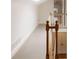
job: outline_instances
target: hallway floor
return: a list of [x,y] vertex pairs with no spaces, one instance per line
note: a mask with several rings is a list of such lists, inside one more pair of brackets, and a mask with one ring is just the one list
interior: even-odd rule
[[41,26],[41,25],[37,27],[33,32],[28,39],[23,45],[20,49],[12,59],[45,59],[45,37],[46,39],[45,34],[45,26]]
[[[45,25],[39,25],[33,32],[28,39],[23,45],[20,49],[12,59],[45,59],[45,52],[46,50],[45,50],[46,49],[46,46],[45,45],[46,45],[46,32],[45,32]],[[49,53],[50,53],[50,59],[53,59],[52,52],[51,51],[52,51],[52,48],[51,48],[52,44],[50,43],[50,50]],[[66,58],[59,58],[59,59],[66,59]],[[51,41],[50,41],[51,42]]]

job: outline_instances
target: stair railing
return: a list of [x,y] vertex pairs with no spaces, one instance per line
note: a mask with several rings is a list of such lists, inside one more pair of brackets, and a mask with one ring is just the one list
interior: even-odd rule
[[55,58],[56,59],[57,59],[57,55],[58,51],[57,52],[58,46],[57,42],[58,40],[58,30],[59,28],[58,21],[56,21],[55,26],[51,26],[49,25],[49,21],[46,21],[46,59],[49,59],[49,29],[55,29],[56,35],[55,34],[56,38],[56,49],[55,53],[56,51]]

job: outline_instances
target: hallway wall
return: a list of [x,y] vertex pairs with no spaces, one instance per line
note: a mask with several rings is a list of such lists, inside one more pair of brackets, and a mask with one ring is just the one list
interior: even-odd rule
[[12,45],[11,43],[12,47],[11,45],[12,51],[12,56],[15,54],[23,43],[28,37],[32,32],[38,24],[37,15],[37,6],[30,1],[31,0],[25,0],[27,1],[23,0],[12,0],[11,11],[12,14],[10,15],[12,16],[11,19],[11,39]]
[[51,11],[53,14],[54,4],[54,0],[48,0],[44,2],[38,6],[38,14],[39,18],[38,16],[39,22],[39,24],[45,24],[46,20],[48,20],[49,14]]

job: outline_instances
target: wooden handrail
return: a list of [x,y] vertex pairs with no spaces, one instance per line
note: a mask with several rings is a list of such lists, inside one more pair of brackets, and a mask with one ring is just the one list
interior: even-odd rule
[[58,46],[57,44],[58,38],[58,31],[59,27],[58,22],[57,20],[55,26],[49,26],[49,21],[46,21],[46,39],[47,37],[46,41],[47,45],[46,43],[46,59],[49,59],[49,29],[55,29],[56,33],[56,56],[55,54],[56,59],[57,59],[57,55],[58,51],[57,52],[58,47],[57,49]]

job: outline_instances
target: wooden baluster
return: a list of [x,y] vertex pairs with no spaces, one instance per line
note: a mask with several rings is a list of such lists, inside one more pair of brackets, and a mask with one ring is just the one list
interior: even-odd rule
[[58,53],[58,29],[59,27],[58,22],[57,20],[55,25],[56,37],[56,54],[55,58],[58,59],[57,55]]
[[47,21],[46,24],[46,38],[47,36],[46,45],[46,59],[49,59],[49,48],[48,50],[49,46],[49,21]]
[[58,39],[58,29],[59,27],[58,22],[57,20],[55,26],[49,26],[49,21],[46,21],[46,39],[47,37],[46,44],[46,59],[49,59],[49,29],[55,29],[56,33],[56,57],[55,55],[56,59],[57,59],[57,55],[58,51],[57,52],[58,47],[58,43],[57,45]]

